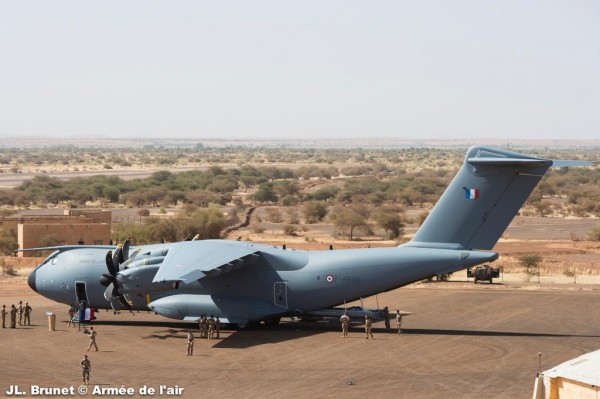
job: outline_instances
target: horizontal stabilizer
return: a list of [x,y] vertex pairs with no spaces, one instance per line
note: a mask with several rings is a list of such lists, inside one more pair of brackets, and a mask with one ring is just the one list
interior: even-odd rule
[[590,161],[576,160],[553,160],[552,162],[552,166],[555,167],[569,167],[588,166],[592,166],[596,163]]

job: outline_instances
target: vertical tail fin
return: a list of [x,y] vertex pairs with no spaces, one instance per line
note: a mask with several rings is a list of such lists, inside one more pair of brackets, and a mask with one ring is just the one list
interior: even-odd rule
[[552,166],[552,161],[494,148],[475,146],[468,149],[463,165],[412,240],[404,245],[444,248],[491,250],[520,208],[549,167]]

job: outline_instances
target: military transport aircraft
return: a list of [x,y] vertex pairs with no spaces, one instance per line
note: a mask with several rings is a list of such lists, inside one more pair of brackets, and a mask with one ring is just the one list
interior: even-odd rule
[[491,250],[538,182],[551,165],[572,166],[587,164],[575,161],[554,161],[489,147],[475,146],[468,150],[463,165],[412,240],[397,247],[314,251],[300,251],[240,241],[220,240],[187,241],[130,247],[129,240],[121,246],[98,246],[70,245],[26,250],[55,250],[28,277],[30,287],[43,296],[64,304],[85,301],[95,309],[111,309],[150,310],[173,319],[196,320],[203,314],[216,316],[223,322],[243,327],[262,321],[268,324],[277,324],[282,316],[301,316],[307,312],[331,307],[396,288],[433,276],[453,272],[496,260],[499,254]]

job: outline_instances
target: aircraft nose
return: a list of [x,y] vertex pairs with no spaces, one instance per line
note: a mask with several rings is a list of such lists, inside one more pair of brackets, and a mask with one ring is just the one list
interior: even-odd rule
[[37,268],[30,273],[30,274],[27,281],[28,281],[28,284],[31,288],[33,290],[36,292],[37,292],[36,282],[36,278]]

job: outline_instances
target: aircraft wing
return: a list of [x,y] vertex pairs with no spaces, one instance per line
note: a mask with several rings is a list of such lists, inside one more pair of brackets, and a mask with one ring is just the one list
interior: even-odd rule
[[245,263],[251,262],[249,258],[258,257],[261,248],[249,244],[216,240],[209,240],[205,241],[192,241],[176,243],[169,247],[169,251],[162,263],[152,282],[173,281],[180,281],[187,284],[209,275],[214,275],[240,268]]

